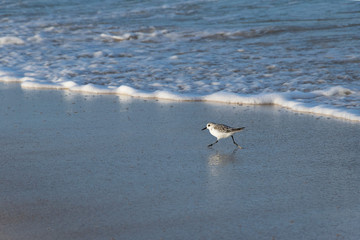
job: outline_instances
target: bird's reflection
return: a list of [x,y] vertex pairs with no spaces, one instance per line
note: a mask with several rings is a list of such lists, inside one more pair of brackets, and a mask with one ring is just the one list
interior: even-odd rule
[[235,155],[239,148],[235,148],[231,153],[221,153],[217,151],[216,153],[209,156],[208,161],[208,165],[211,166],[223,166],[229,163],[235,162],[236,160],[236,159]]

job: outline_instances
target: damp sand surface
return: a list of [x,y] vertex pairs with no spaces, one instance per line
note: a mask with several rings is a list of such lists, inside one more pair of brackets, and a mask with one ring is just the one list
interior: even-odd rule
[[[360,232],[358,225],[360,221],[360,128],[358,123],[312,115],[302,115],[273,106],[248,106],[193,102],[159,101],[112,95],[97,95],[63,91],[22,89],[19,84],[8,84],[0,83],[0,193],[0,239],[60,239],[269,239],[358,239]],[[236,127],[247,127],[233,137],[244,149],[236,149],[230,138],[221,140],[211,148],[206,147],[216,139],[206,131],[200,131],[209,121],[222,123]]]

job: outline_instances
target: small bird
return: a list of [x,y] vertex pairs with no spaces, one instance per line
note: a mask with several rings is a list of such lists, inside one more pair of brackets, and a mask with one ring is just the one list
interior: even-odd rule
[[211,134],[217,138],[216,142],[213,143],[208,145],[208,147],[210,147],[217,143],[220,139],[227,138],[231,136],[234,144],[241,149],[243,148],[237,144],[234,139],[233,134],[234,134],[244,129],[246,127],[236,128],[230,127],[226,125],[222,124],[212,123],[208,123],[205,128],[201,129],[204,130],[208,129]]

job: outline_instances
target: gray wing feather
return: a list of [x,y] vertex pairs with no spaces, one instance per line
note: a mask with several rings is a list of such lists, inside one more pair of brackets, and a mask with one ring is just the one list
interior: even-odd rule
[[240,128],[233,128],[229,126],[222,124],[217,124],[219,125],[215,126],[215,128],[221,131],[229,133],[227,132],[231,132],[240,131],[244,129],[244,127]]

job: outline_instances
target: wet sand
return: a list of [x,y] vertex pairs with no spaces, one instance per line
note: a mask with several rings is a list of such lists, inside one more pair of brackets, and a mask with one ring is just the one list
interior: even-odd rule
[[[193,102],[182,102],[147,100],[121,96],[82,94],[65,91],[21,89],[19,84],[0,83],[0,145],[0,239],[117,239],[358,239],[360,235],[360,127],[359,123],[295,113],[273,106],[246,106]],[[208,121],[220,122],[236,127],[247,127],[244,131],[235,135],[235,139],[244,149],[236,149],[231,139],[221,140],[210,149],[206,146],[216,140],[208,131],[200,131]]]

